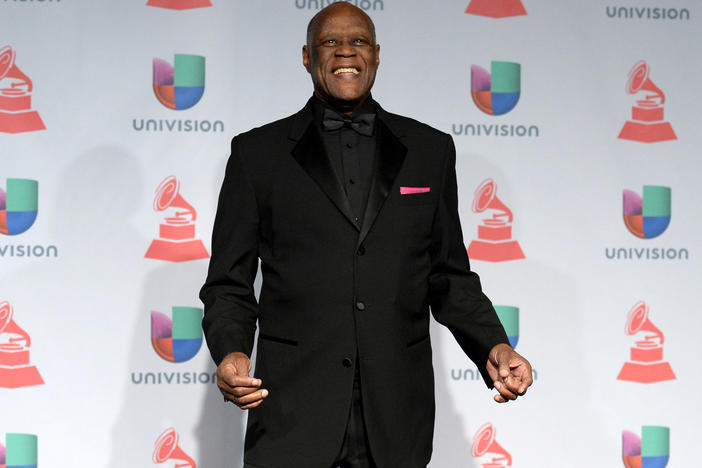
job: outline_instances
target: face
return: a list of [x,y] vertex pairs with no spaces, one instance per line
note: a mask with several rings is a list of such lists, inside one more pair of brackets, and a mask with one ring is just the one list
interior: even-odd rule
[[317,23],[311,43],[303,47],[303,64],[311,75],[316,95],[325,102],[341,108],[346,112],[351,112],[359,107],[369,95],[374,82],[379,62],[379,47],[375,42],[372,28],[364,14],[348,4],[338,3],[336,8],[331,8]]

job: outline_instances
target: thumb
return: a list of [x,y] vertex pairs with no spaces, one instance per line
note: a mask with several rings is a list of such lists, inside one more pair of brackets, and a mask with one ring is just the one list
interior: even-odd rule
[[508,353],[504,352],[499,352],[501,353],[496,353],[496,359],[498,366],[498,372],[501,378],[507,378],[510,373],[509,360]]

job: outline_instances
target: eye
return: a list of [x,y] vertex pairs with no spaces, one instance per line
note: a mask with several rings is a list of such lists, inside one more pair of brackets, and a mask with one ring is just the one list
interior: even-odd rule
[[323,47],[324,46],[333,46],[337,45],[337,40],[335,39],[327,39],[322,42]]
[[363,39],[359,38],[355,39],[351,42],[355,45],[366,45],[367,43],[367,41]]

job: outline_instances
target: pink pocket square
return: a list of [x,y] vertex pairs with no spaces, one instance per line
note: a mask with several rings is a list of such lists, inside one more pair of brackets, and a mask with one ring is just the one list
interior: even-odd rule
[[429,187],[406,187],[402,186],[401,185],[400,190],[401,195],[417,194],[430,192],[431,188]]

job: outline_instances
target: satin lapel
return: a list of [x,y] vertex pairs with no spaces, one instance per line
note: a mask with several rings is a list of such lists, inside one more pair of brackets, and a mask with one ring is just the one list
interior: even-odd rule
[[391,131],[382,120],[378,120],[379,139],[374,160],[374,175],[369,193],[358,243],[360,245],[370,230],[390,192],[403,163],[407,149]]
[[321,139],[316,130],[314,125],[310,123],[301,138],[291,152],[296,160],[317,184],[331,201],[358,231],[359,228],[354,221],[351,207],[345,192],[324,149]]

